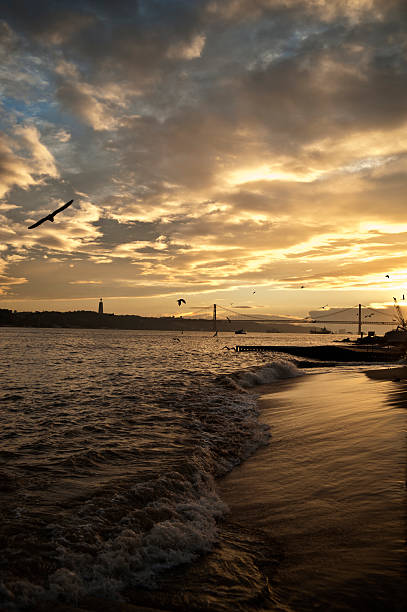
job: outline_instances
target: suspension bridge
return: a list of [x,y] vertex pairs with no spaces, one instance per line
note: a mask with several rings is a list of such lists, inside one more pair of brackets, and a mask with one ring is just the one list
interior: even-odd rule
[[[313,318],[309,316],[303,318],[297,317],[244,313],[236,310],[236,308],[248,308],[245,306],[241,307],[237,306],[233,309],[218,304],[214,304],[209,306],[204,306],[190,307],[193,311],[180,316],[183,318],[212,318],[214,332],[217,333],[217,325],[218,321],[239,322],[249,321],[266,324],[281,324],[288,323],[298,325],[322,324],[325,326],[329,324],[357,325],[358,331],[358,335],[362,335],[362,328],[367,325],[371,326],[376,325],[393,326],[398,325],[405,327],[405,322],[399,306],[395,303],[395,313],[391,314],[384,311],[360,304],[343,309],[328,310]],[[344,313],[348,313],[347,317]]]

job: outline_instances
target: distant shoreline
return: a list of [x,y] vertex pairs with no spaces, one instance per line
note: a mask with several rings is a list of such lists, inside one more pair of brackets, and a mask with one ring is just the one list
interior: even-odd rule
[[[19,312],[6,309],[0,309],[0,326],[15,327],[88,329],[112,329],[157,330],[178,332],[183,331],[191,331],[214,332],[214,321],[210,319],[187,319],[180,317],[145,317],[133,315],[100,314],[93,311],[73,311],[65,312],[51,311]],[[309,334],[312,327],[297,326],[289,323],[274,323],[270,324],[247,320],[234,320],[229,322],[225,319],[217,319],[216,325],[219,332],[233,332],[243,328],[246,332],[271,333],[288,333]]]

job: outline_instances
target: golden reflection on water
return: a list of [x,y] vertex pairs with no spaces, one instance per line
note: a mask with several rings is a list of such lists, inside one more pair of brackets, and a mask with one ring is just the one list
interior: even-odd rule
[[[407,383],[370,380],[363,373],[348,371],[305,376],[294,381],[284,381],[267,390],[261,401],[261,419],[271,426],[272,439],[269,447],[258,452],[254,457],[227,476],[220,486],[221,495],[231,508],[233,518],[266,530],[279,540],[285,552],[285,559],[275,580],[278,593],[297,610],[315,609],[338,610],[369,609],[397,610],[405,597],[404,587],[406,552],[405,434],[407,419]],[[383,603],[383,607],[370,607],[373,601]]]

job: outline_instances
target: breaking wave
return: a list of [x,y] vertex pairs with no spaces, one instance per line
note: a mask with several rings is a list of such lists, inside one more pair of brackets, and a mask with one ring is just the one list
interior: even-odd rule
[[[287,361],[279,360],[265,365],[255,366],[216,377],[206,374],[189,374],[176,383],[158,388],[158,398],[140,403],[134,389],[123,389],[122,376],[117,383],[121,395],[107,406],[108,415],[120,410],[129,426],[123,435],[122,421],[113,427],[107,417],[108,434],[102,448],[100,417],[90,416],[80,429],[91,448],[69,452],[70,445],[75,438],[65,426],[66,456],[41,469],[61,473],[60,490],[74,478],[88,482],[88,492],[52,504],[52,489],[45,503],[38,498],[32,506],[25,490],[11,498],[7,516],[3,516],[2,534],[7,542],[3,555],[10,562],[3,568],[0,586],[0,603],[5,610],[22,610],[36,602],[74,603],[88,595],[121,599],[123,590],[130,587],[154,589],[162,572],[183,564],[188,564],[212,549],[219,539],[218,521],[228,510],[216,491],[215,479],[221,477],[269,441],[269,428],[259,421],[255,394],[246,392],[250,388],[302,374],[295,365]],[[102,485],[92,486],[92,472],[104,470],[108,473]],[[136,441],[143,451],[129,449],[136,435],[145,437]],[[42,449],[32,444],[28,447],[31,453],[41,453]],[[47,425],[57,420],[55,415],[44,418]],[[105,394],[95,400],[106,406]],[[115,434],[119,438],[115,448],[111,448]],[[54,397],[54,408],[60,405],[58,398]],[[25,488],[21,477],[17,487]],[[92,435],[99,444],[91,445]],[[137,422],[145,424],[137,431]],[[148,382],[141,380],[144,390]],[[80,423],[78,419],[75,425],[79,431]]]
[[253,367],[219,377],[218,380],[227,386],[244,391],[249,388],[252,388],[257,386],[271,384],[275,381],[304,375],[293,362],[281,359],[272,362],[266,365]]

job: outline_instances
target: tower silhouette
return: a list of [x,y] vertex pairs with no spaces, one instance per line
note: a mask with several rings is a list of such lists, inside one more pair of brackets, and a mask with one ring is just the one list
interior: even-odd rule
[[100,299],[98,309],[98,313],[101,314],[103,314],[103,302],[101,297]]

